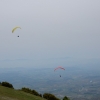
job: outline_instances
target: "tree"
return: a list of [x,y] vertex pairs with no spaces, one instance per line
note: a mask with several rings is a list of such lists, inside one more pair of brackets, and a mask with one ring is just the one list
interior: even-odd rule
[[21,90],[28,93],[38,96],[42,97],[42,94],[39,94],[37,91],[29,89],[30,88],[23,87]]
[[44,98],[48,100],[60,100],[57,98],[52,94],[48,93],[44,93],[43,95],[43,99]]
[[33,90],[32,89],[32,94],[37,95],[35,96],[40,96],[40,95],[37,91]]
[[32,93],[31,89],[25,87],[24,86],[21,90],[28,93]]
[[65,100],[71,100],[66,96],[62,99]]
[[2,82],[1,85],[6,87],[13,88],[13,85],[7,82]]

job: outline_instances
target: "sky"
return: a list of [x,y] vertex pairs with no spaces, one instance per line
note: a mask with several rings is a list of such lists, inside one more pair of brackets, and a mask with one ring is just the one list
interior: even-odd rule
[[[100,0],[8,0],[10,1],[5,0],[1,0],[0,3],[0,67],[51,67],[64,66],[62,67],[79,66],[99,66],[100,64],[100,4]],[[21,29],[17,29],[14,33],[12,33],[12,29],[17,26],[21,26]]]

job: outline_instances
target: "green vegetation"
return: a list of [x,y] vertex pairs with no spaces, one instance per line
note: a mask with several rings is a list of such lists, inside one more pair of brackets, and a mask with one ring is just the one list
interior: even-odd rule
[[[30,88],[23,87],[22,89],[16,90],[13,88],[13,85],[7,82],[3,82],[1,83],[0,81],[0,100],[60,100],[60,99],[56,97],[52,94],[48,93],[44,93],[42,98],[42,94],[39,94],[37,91],[29,89]],[[64,97],[63,100],[70,100],[66,97]]]
[[37,92],[37,91],[29,89],[30,88],[25,88],[25,87],[21,89],[23,91],[34,95],[42,97],[42,95]]
[[57,98],[53,95],[49,93],[44,93],[43,96],[43,98],[46,98],[48,100],[61,100]]
[[[25,87],[20,90],[34,95],[42,97],[42,94],[39,94],[37,91],[29,89],[30,88],[25,88]],[[43,95],[43,99],[44,98],[48,100],[60,100],[52,94],[48,93],[44,93]]]
[[71,100],[69,98],[65,96],[63,99],[64,100]]
[[30,94],[22,91],[17,90],[10,88],[2,86],[0,86],[0,100],[46,100],[44,98]]
[[1,85],[6,87],[13,88],[13,85],[7,82],[2,82]]

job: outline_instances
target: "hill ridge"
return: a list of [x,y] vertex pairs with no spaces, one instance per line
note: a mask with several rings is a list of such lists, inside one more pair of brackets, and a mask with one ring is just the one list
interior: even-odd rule
[[17,90],[10,88],[2,86],[0,86],[0,100],[47,100],[41,97],[30,94],[19,90]]

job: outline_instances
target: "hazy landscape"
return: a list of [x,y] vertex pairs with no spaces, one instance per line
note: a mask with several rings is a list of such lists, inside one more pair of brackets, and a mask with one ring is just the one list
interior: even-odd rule
[[[100,100],[100,12],[100,0],[7,0],[1,0],[0,3],[0,82],[6,81],[12,84],[15,89],[19,89],[23,87],[27,87],[35,90],[42,94],[46,92],[47,93],[51,93],[58,97],[62,99],[64,96],[68,96],[72,100]],[[59,66],[65,67],[65,70],[60,70],[54,71],[54,69]]]
[[[99,100],[100,98],[100,68],[98,67],[91,67],[93,68],[87,67],[88,68],[84,67],[66,67],[66,70],[58,70],[54,72],[54,69],[52,68],[32,68],[28,67],[26,68],[1,68],[0,73],[0,81],[7,81],[13,84],[13,85],[15,89],[19,89],[23,87],[26,87],[37,90],[38,92],[42,94],[45,93],[51,93],[55,95],[60,98],[64,98],[62,97],[67,96],[72,100],[79,100],[83,99],[88,100],[93,100],[95,99]],[[60,74],[61,76],[61,77],[59,76]]]

